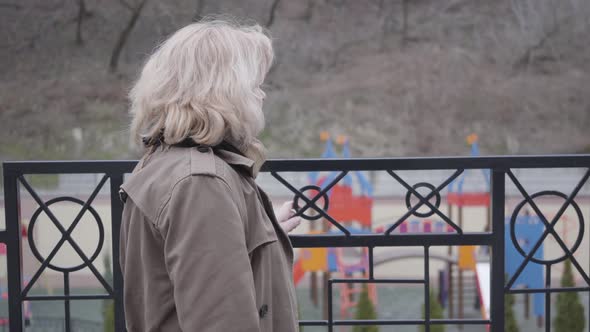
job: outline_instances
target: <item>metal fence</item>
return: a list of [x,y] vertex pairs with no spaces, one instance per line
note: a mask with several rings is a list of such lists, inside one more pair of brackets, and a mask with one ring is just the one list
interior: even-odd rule
[[[579,210],[575,199],[590,175],[590,155],[560,156],[421,158],[270,160],[263,167],[262,172],[267,172],[290,191],[299,200],[302,216],[307,219],[323,218],[342,233],[327,235],[294,235],[290,237],[295,248],[330,247],[367,247],[369,265],[368,278],[328,280],[328,317],[324,320],[300,321],[302,326],[326,326],[330,332],[337,326],[368,325],[422,325],[427,332],[435,325],[488,325],[493,332],[504,331],[504,296],[508,293],[545,293],[545,331],[551,331],[551,307],[550,294],[560,292],[590,292],[590,280],[586,271],[572,254],[579,246],[568,247],[553,228],[561,216],[570,205]],[[5,162],[3,168],[6,220],[6,230],[0,231],[0,242],[6,245],[7,252],[9,319],[10,331],[23,332],[23,301],[64,301],[64,331],[72,331],[71,300],[115,299],[115,331],[125,331],[122,296],[123,279],[118,268],[114,270],[112,283],[105,280],[93,264],[105,241],[112,241],[112,262],[114,267],[118,267],[118,239],[123,205],[118,196],[118,188],[123,182],[124,175],[132,170],[136,163],[132,161],[81,161],[77,162]],[[430,249],[434,246],[457,246],[478,245],[491,247],[491,306],[489,319],[435,319],[430,317]],[[390,176],[390,180],[405,187],[407,201],[418,200],[413,205],[408,203],[406,213],[380,234],[353,234],[339,220],[335,220],[325,209],[328,191],[351,171],[386,171]],[[421,319],[336,320],[333,315],[332,290],[335,284],[349,283],[418,284],[424,287],[425,318]],[[440,209],[441,193],[453,181],[466,171],[472,169],[488,170],[490,176],[491,214],[491,229],[487,232],[465,233],[460,225]],[[524,261],[510,280],[505,280],[505,201],[507,184],[514,185],[523,197],[523,204],[528,204],[545,226],[542,236],[537,240],[531,251],[523,253]],[[28,228],[34,227],[36,215],[44,212],[61,233],[61,239],[45,258],[36,250],[34,241],[28,241],[32,251],[42,265],[32,276],[27,285],[23,285],[20,206],[20,192],[23,188],[40,206],[31,219]],[[419,279],[380,279],[374,277],[373,250],[378,247],[419,247],[424,251],[424,277]],[[101,179],[86,201],[73,197],[57,197],[44,201],[26,180],[25,174],[76,174],[102,174]],[[571,193],[547,190],[528,193],[513,171],[521,168],[583,168],[581,178]],[[399,234],[394,232],[407,217],[415,216],[437,215],[455,232],[439,234]],[[85,212],[91,213],[97,221],[99,232],[99,247],[89,258],[71,236]],[[70,274],[84,268],[89,268],[104,288],[104,293],[90,295],[70,294]],[[551,285],[552,266],[568,258],[584,280],[584,285],[579,287],[562,288]],[[288,172],[309,172],[313,171],[336,172],[336,176],[321,188],[312,186],[297,188],[287,181],[283,175]],[[46,268],[62,273],[64,295],[31,295],[30,291]],[[528,264],[542,264],[545,268],[545,287],[538,289],[518,289],[513,287],[516,279]],[[93,201],[108,181],[110,189],[112,235],[110,239],[105,238],[101,219],[92,206]],[[405,170],[450,170],[450,176],[436,184],[426,182],[408,183],[399,172]],[[84,262],[80,265],[66,268],[52,264],[51,260],[67,241]],[[60,202],[68,202],[80,205],[80,211],[74,221],[66,227],[52,212],[50,206]],[[533,257],[548,235],[553,236],[564,253],[562,257],[550,261]],[[549,219],[540,211],[535,198],[547,196],[559,197],[566,200],[555,216]],[[579,229],[578,239],[584,239],[584,226]]]

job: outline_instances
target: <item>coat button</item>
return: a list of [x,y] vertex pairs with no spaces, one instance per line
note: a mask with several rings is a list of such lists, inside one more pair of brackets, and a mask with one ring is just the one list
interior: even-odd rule
[[197,148],[198,151],[204,153],[208,152],[209,150],[208,146],[204,145],[199,145]]
[[264,318],[265,316],[268,312],[268,306],[265,304],[261,306],[259,310],[259,314],[260,318]]

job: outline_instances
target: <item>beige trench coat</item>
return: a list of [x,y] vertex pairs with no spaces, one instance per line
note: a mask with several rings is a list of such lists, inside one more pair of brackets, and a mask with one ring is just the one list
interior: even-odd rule
[[[292,276],[293,250],[288,237],[278,224],[268,197],[255,183],[251,176],[253,161],[237,153],[202,146],[198,147],[160,147],[152,154],[143,158],[121,188],[122,197],[125,201],[120,242],[120,259],[124,280],[124,300],[127,329],[131,332],[199,331],[204,332],[297,332],[297,306]],[[230,166],[245,170],[243,174]]]

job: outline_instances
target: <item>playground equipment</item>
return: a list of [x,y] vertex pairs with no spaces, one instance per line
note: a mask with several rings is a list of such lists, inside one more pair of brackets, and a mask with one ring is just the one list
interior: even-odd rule
[[[544,230],[544,226],[538,217],[529,215],[528,211],[522,212],[518,209],[514,216],[505,218],[505,271],[510,279],[516,272],[533,245],[541,236]],[[460,246],[459,251],[458,270],[458,301],[458,317],[463,318],[464,271],[473,271],[475,275],[479,304],[483,319],[490,319],[490,263],[486,260],[478,261],[474,246]],[[447,199],[450,217],[453,211],[453,206],[457,206],[459,227],[463,226],[463,206],[481,206],[487,209],[486,231],[491,230],[490,219],[490,195],[489,170],[481,170],[485,183],[485,190],[480,192],[464,192],[464,182],[469,173],[465,172],[457,181],[450,184]],[[528,288],[543,288],[543,264],[527,264],[522,272],[516,280],[515,285]],[[544,295],[536,292],[533,296],[534,312],[540,327],[542,326],[544,311]],[[452,264],[448,264],[449,308],[449,317],[454,317]],[[471,146],[471,156],[479,156],[478,141],[477,135],[473,134],[468,136],[467,141]],[[542,260],[544,256],[544,249],[542,243],[532,258]],[[525,294],[525,318],[529,319],[529,294]],[[489,253],[487,247],[482,247],[479,252],[485,256]],[[512,227],[511,218],[515,219]],[[450,246],[448,254],[452,253]]]
[[[300,253],[300,258],[296,265],[295,271],[296,283],[299,282],[306,272],[310,272],[310,278],[315,273],[321,273],[330,274],[335,273],[350,278],[368,278],[368,256],[367,247],[359,251],[353,248],[303,248]],[[352,309],[356,307],[357,294],[359,294],[362,288],[354,284],[347,284],[343,283],[338,285],[340,286],[340,312],[342,317],[349,317]],[[373,303],[377,303],[377,294],[375,285],[368,284],[369,297]],[[352,234],[361,234],[370,233],[370,231],[354,228],[348,228]],[[328,233],[337,233],[333,231]]]
[[[449,184],[447,198],[448,214],[449,218],[452,218],[455,206],[457,211],[457,225],[463,229],[464,217],[463,207],[482,207],[486,208],[486,222],[485,229],[489,231],[491,222],[490,199],[490,179],[489,170],[481,170],[484,181],[485,187],[482,191],[466,191],[464,187],[466,181],[472,171],[467,169],[461,176]],[[475,246],[461,246],[458,248],[459,262],[457,269],[458,290],[457,318],[464,318],[464,307],[465,273],[468,271],[475,273],[476,284],[482,312],[482,316],[486,314],[489,318],[489,300],[486,302],[481,300],[489,297],[489,262],[481,262],[477,263],[475,255]],[[455,292],[453,280],[454,269],[452,264],[448,264],[446,273],[448,274],[448,308],[449,318],[455,318],[455,307],[454,298]],[[472,134],[467,137],[467,142],[471,147],[471,156],[479,156],[478,135]],[[453,255],[453,247],[448,247],[448,254]],[[483,282],[484,275],[488,277],[488,282]]]
[[[332,273],[337,273],[345,277],[368,277],[368,257],[366,252],[355,253],[338,248],[302,248],[299,257],[294,266],[294,281],[297,285],[307,273],[311,281],[310,296],[314,304],[318,305],[318,275],[323,274],[323,285],[326,285]],[[372,224],[372,186],[363,173],[359,172],[351,172],[344,177],[341,182],[335,185],[328,191],[329,205],[327,209],[328,214],[338,220],[352,233],[370,233]],[[363,289],[357,284],[340,283],[340,307],[342,317],[349,317],[351,313],[350,309],[356,307],[357,295]],[[338,172],[332,172],[323,176],[318,172],[313,172],[308,175],[312,185],[307,187],[306,195],[311,196],[326,188],[328,184],[338,176]],[[333,158],[337,157],[332,140],[326,132],[321,134],[321,139],[326,142],[321,158]],[[338,232],[338,230],[332,230],[329,223],[321,223],[311,222],[310,227],[310,234]],[[337,143],[342,146],[342,155],[345,159],[350,157],[350,149],[348,139],[342,135],[337,138]],[[369,297],[376,304],[376,290],[374,284],[368,284]],[[327,303],[324,303],[324,317],[327,317]],[[356,192],[353,184],[355,179],[358,184]]]
[[[370,229],[372,224],[372,207],[373,201],[372,194],[373,190],[369,181],[362,172],[351,172],[342,179],[342,184],[339,183],[332,187],[328,193],[330,204],[328,210],[329,214],[335,219],[344,221],[351,225],[355,223],[363,229]],[[311,172],[309,175],[310,182],[315,184],[317,189],[323,189],[333,180],[338,176],[339,172],[332,172],[327,175],[322,177],[319,172]],[[323,158],[334,158],[338,157],[334,149],[332,141],[325,131],[321,136],[322,140],[325,140],[325,146],[324,151],[321,156]],[[350,158],[350,148],[348,139],[343,136],[338,136],[337,143],[342,146],[342,158]],[[353,194],[353,178],[356,178],[359,185],[360,194]]]
[[[511,229],[511,217],[505,218],[505,269],[508,279],[514,275],[524,260],[523,253],[527,254],[531,251],[534,244],[541,236],[544,230],[544,225],[537,216],[531,216],[526,212],[522,215],[515,215],[514,229]],[[482,313],[482,317],[485,319],[490,319],[490,266],[489,262],[475,262],[475,268]],[[535,289],[543,288],[544,279],[543,278],[544,272],[542,264],[531,263],[526,265],[516,280],[514,286]],[[544,295],[541,293],[533,293],[533,312],[537,319],[537,326],[542,327],[544,320]],[[524,293],[524,309],[525,319],[529,319],[530,313],[530,294]],[[532,257],[536,260],[544,260],[544,246],[542,243]]]
[[[545,228],[543,224],[537,216],[530,216],[527,212],[523,215],[517,216],[514,225],[514,237],[517,243],[520,248],[516,247],[512,240],[511,236],[510,216],[505,219],[506,228],[505,237],[505,270],[509,278],[512,277],[525,258],[518,252],[519,249],[523,252],[527,254],[531,251],[534,244],[541,236]],[[543,280],[544,272],[543,265],[534,263],[527,264],[516,280],[515,285],[528,288],[537,289],[543,288],[544,278]],[[544,295],[541,293],[533,293],[533,310],[538,322],[543,322],[544,310]],[[544,260],[544,246],[542,243],[533,256],[535,260]],[[529,319],[529,294],[525,294],[525,318]]]
[[[302,248],[299,253],[299,257],[294,266],[294,284],[301,282],[306,275],[310,279],[310,298],[314,304],[318,305],[319,284],[318,279],[323,275],[323,286],[327,285],[327,281],[333,273],[345,278],[368,278],[368,256],[366,248],[362,250],[333,248]],[[337,220],[353,234],[372,233],[372,232],[383,233],[388,226],[381,225],[373,229],[372,216],[373,199],[372,194],[372,186],[363,173],[359,172],[351,172],[345,176],[341,182],[335,185],[328,191],[329,205],[326,209],[330,216]],[[452,228],[442,221],[429,219],[420,220],[414,219],[403,222],[393,233],[432,233],[455,232]],[[356,307],[358,298],[357,294],[362,291],[362,285],[354,283],[338,283],[340,302],[340,313],[343,318],[352,316],[351,309]],[[313,172],[308,175],[314,185],[306,186],[303,191],[311,198],[338,176],[339,172],[332,172],[323,176],[318,172]],[[389,252],[374,256],[374,266],[402,259],[423,257],[422,251],[411,253]],[[340,230],[332,229],[331,224],[327,222],[319,223],[313,220],[310,224],[310,234],[331,233],[338,234]],[[337,157],[332,140],[327,133],[322,133],[321,138],[326,143],[322,158],[332,158]],[[350,158],[349,142],[345,137],[339,136],[336,143],[342,146],[342,157]],[[377,305],[377,293],[375,284],[367,284],[370,300]],[[449,257],[439,257],[435,255],[434,259],[438,259],[456,264],[456,260]],[[327,307],[324,301],[323,314],[327,318]],[[321,198],[318,204],[322,204]]]
[[[445,262],[447,267],[439,272],[440,302],[446,305],[449,318],[464,318],[465,295],[472,288],[475,302],[479,307],[483,319],[490,319],[490,263],[486,255],[489,251],[488,247],[460,246],[455,249],[448,247],[447,254],[431,253],[430,258]],[[369,264],[366,249],[358,250],[353,249],[301,248],[294,266],[294,280],[296,285],[308,275],[310,282],[310,296],[314,304],[318,305],[320,285],[326,285],[332,274],[338,274],[338,278],[367,278]],[[384,233],[391,225],[374,226],[372,218],[373,198],[371,185],[363,173],[352,171],[326,193],[330,202],[323,202],[328,213],[352,233]],[[471,175],[477,172],[468,170],[449,184],[446,198],[449,218],[455,220],[460,228],[464,229],[464,208],[480,207],[486,210],[484,219],[479,225],[487,231],[491,230],[490,199],[490,175],[488,170],[481,170],[484,185],[474,190],[467,183]],[[407,219],[394,229],[393,234],[416,233],[452,233],[457,231],[444,221],[424,217],[420,219]],[[518,243],[532,243],[544,231],[539,219],[526,215],[518,216],[514,227]],[[342,318],[350,317],[362,288],[360,284],[346,283],[336,283],[334,287],[340,287],[340,313]],[[313,172],[308,175],[312,184],[303,188],[303,193],[312,198],[338,176],[339,172],[324,174]],[[402,259],[423,258],[423,252],[404,251],[400,250],[379,253],[372,258],[374,266]],[[511,227],[506,226],[506,271],[511,277],[523,259],[509,238]],[[536,266],[530,265],[517,280],[516,284],[532,288],[542,288],[541,265]],[[342,233],[328,222],[318,222],[321,216],[309,223],[311,234]],[[328,134],[323,133],[321,137],[326,143],[322,158],[333,158],[337,156],[333,143]],[[477,135],[470,135],[467,139],[473,156],[479,155]],[[542,295],[534,295],[534,313],[542,317],[543,309]],[[345,137],[339,137],[337,143],[342,146],[342,156],[350,157],[349,142]],[[377,305],[377,293],[374,284],[368,284],[369,298]],[[327,304],[324,300],[323,314],[327,318]],[[543,252],[542,248],[534,255],[542,258]],[[526,252],[531,249],[524,246],[519,247]],[[323,197],[316,202],[321,206]],[[323,276],[323,283],[318,282]]]
[[[457,179],[451,182],[448,190],[447,201],[450,210],[453,206],[457,206],[459,210],[459,222],[462,222],[462,215],[461,211],[463,206],[483,206],[489,209],[490,203],[490,177],[489,170],[485,169],[481,170],[484,179],[485,187],[484,191],[474,191],[468,192],[464,190],[465,181],[472,170],[467,170]],[[478,136],[476,134],[472,134],[467,137],[467,142],[471,147],[471,156],[479,156]],[[486,228],[489,228],[490,224],[490,214],[488,213]]]

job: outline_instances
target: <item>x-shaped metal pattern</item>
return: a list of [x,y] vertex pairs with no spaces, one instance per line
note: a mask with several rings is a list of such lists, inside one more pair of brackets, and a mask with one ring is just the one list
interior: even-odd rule
[[335,185],[343,178],[347,175],[348,171],[341,171],[340,174],[310,200],[299,190],[293,186],[276,172],[271,172],[271,175],[274,177],[286,187],[293,192],[296,196],[303,200],[306,204],[298,210],[296,215],[300,215],[310,208],[316,211],[327,220],[341,231],[348,236],[351,234],[347,229],[335,220],[325,211],[317,206],[316,202],[322,197]]
[[108,179],[106,174],[101,180],[81,209],[74,220],[66,230],[44,202],[40,198],[24,177],[20,176],[19,180],[39,206],[47,215],[60,232],[62,236],[54,248],[42,263],[41,267],[36,272],[22,292],[22,296],[26,297],[29,292],[44,270],[47,268],[51,261],[65,242],[67,240],[72,247],[84,262],[85,266],[89,268],[103,286],[110,296],[114,294],[112,287],[106,281],[71,236],[71,234],[102,188]]
[[414,214],[418,209],[424,205],[428,206],[431,210],[439,216],[459,234],[463,234],[462,229],[458,226],[435,206],[428,201],[436,195],[459,176],[463,173],[464,169],[459,169],[453,173],[450,177],[424,197],[392,170],[387,170],[388,173],[414,195],[419,199],[419,202],[410,209],[395,223],[386,230],[385,234],[389,235],[410,216]]
[[528,203],[533,209],[545,226],[545,230],[542,235],[537,241],[533,247],[507,284],[505,288],[506,291],[510,290],[526,266],[531,260],[534,255],[549,234],[553,235],[553,236],[559,245],[564,251],[565,255],[569,257],[571,262],[585,280],[588,285],[590,285],[590,279],[559,235],[555,231],[554,227],[576,196],[590,176],[590,168],[588,170],[558,211],[550,223],[548,222],[546,217],[540,210],[534,201],[529,195],[515,176],[510,169],[507,174]]

